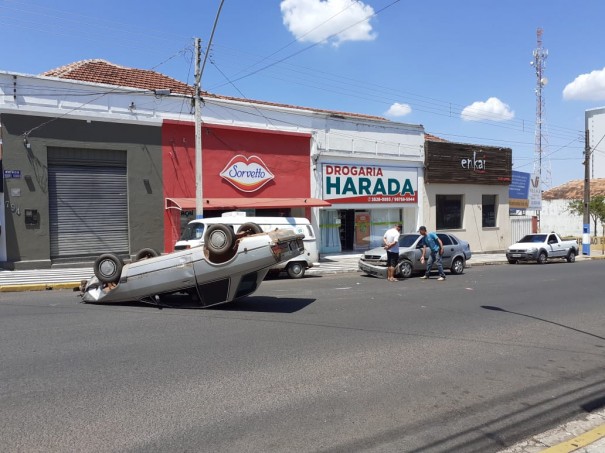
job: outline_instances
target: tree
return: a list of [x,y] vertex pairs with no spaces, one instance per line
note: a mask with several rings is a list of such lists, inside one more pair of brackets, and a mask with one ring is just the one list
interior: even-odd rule
[[[597,235],[597,226],[599,221],[601,223],[603,235],[605,236],[605,196],[601,195],[596,195],[591,198],[588,207],[590,217],[594,225],[594,234]],[[584,202],[581,200],[571,200],[568,204],[567,210],[573,214],[583,216],[584,214]]]

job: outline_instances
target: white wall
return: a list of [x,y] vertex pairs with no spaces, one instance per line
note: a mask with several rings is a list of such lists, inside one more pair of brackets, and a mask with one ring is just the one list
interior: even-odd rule
[[[583,230],[583,215],[575,215],[567,210],[570,200],[559,199],[555,200],[542,200],[542,209],[540,213],[540,228],[541,232],[549,232],[553,231],[562,236],[570,236],[581,237]],[[598,221],[596,235],[602,235],[603,233],[601,226]],[[590,226],[591,236],[595,236],[594,225],[591,219]]]
[[[464,211],[461,229],[447,230],[460,238],[469,242],[473,252],[488,252],[505,250],[510,245],[511,237],[510,221],[509,217],[508,186],[495,185],[425,184],[426,194],[423,201],[424,222],[430,232],[436,230],[436,195],[463,195]],[[498,205],[496,227],[482,228],[482,194],[497,195]]]

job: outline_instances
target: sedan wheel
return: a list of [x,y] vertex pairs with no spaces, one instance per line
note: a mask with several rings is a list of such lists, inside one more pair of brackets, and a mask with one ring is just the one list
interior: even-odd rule
[[104,283],[114,283],[118,281],[122,272],[123,264],[122,260],[118,256],[108,253],[100,256],[95,260],[93,267],[94,273],[98,280]]
[[451,273],[456,275],[461,274],[464,270],[464,261],[462,258],[458,257],[459,258],[454,259],[451,269]]
[[410,278],[412,275],[413,271],[412,264],[411,262],[407,260],[403,260],[403,261],[399,263],[396,269],[396,275],[397,275],[403,278]]

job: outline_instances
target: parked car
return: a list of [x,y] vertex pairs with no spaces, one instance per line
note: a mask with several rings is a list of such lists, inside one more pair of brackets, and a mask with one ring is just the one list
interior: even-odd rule
[[[415,233],[399,235],[399,261],[395,271],[395,277],[409,278],[415,273],[425,272],[426,264],[420,261],[423,246],[422,235]],[[449,233],[436,233],[443,243],[444,249],[442,260],[444,269],[449,269],[452,274],[461,274],[465,268],[466,262],[472,255],[469,243]],[[387,273],[386,261],[387,257],[386,250],[382,247],[377,247],[364,253],[359,260],[359,269],[370,275],[386,279]]]
[[508,247],[506,255],[507,259],[510,264],[514,264],[520,261],[535,261],[540,264],[544,264],[549,258],[557,258],[564,259],[570,263],[575,262],[575,258],[579,252],[579,248],[575,240],[562,240],[555,232],[546,234],[530,234],[525,236],[516,243]]
[[258,225],[250,224],[246,230],[236,235],[227,225],[215,224],[206,229],[204,245],[159,256],[151,249],[145,249],[137,254],[137,260],[125,265],[115,254],[102,254],[94,263],[94,277],[82,283],[81,288],[83,302],[105,303],[137,301],[162,305],[161,296],[174,293],[186,293],[197,302],[198,306],[205,307],[227,302],[253,293],[259,286],[272,266],[279,262],[286,261],[303,253],[303,235],[283,228],[262,234]]

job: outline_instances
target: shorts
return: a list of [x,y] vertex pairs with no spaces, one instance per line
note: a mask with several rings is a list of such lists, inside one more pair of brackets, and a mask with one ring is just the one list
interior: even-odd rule
[[399,256],[399,252],[395,252],[387,251],[387,267],[396,267],[398,263]]

